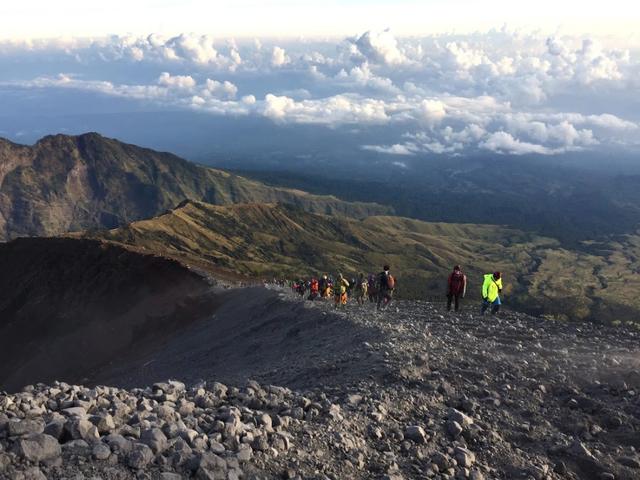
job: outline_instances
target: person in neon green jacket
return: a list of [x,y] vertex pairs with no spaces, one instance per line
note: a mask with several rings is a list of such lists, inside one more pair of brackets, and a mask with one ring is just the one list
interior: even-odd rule
[[483,316],[489,306],[492,306],[491,313],[496,314],[498,313],[501,305],[500,294],[502,290],[502,283],[501,272],[497,271],[496,272],[487,274],[484,275],[484,281],[482,287],[482,293],[483,301],[481,313]]

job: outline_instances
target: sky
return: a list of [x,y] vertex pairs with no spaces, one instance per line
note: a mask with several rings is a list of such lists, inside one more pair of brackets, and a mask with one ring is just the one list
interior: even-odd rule
[[506,24],[513,28],[539,29],[549,33],[561,30],[566,33],[617,34],[636,31],[640,18],[640,5],[633,0],[585,1],[540,0],[536,1],[478,0],[327,0],[321,1],[285,0],[112,0],[108,2],[93,0],[5,0],[0,7],[0,36],[6,38],[34,38],[67,36],[93,36],[117,34],[147,34],[151,32],[173,35],[186,32],[238,37],[271,36],[283,37],[300,36],[345,36],[372,29],[392,29],[399,35],[418,35],[449,32],[466,33],[485,30]]
[[[168,119],[164,128],[143,137],[152,146],[173,148],[167,137],[173,119],[183,128],[199,125],[203,132],[197,143],[204,153],[208,140],[232,147],[232,139],[208,135],[202,117],[246,132],[251,125],[251,141],[279,152],[278,132],[291,132],[293,127],[314,128],[352,154],[387,157],[402,165],[397,159],[438,155],[464,156],[477,153],[557,156],[573,152],[621,149],[636,152],[640,144],[640,38],[636,31],[640,21],[640,3],[618,0],[603,2],[425,0],[419,1],[250,1],[152,0],[126,1],[25,0],[0,3],[0,136],[27,142],[49,133],[97,130],[134,141],[138,139],[125,124],[133,115],[144,113]],[[145,125],[138,123],[134,131],[142,132]],[[296,154],[305,155],[303,145]]]

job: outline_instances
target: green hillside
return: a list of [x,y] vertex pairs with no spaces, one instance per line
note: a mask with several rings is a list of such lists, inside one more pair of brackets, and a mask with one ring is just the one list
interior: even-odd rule
[[342,272],[348,275],[379,271],[383,263],[390,263],[399,280],[398,294],[404,297],[442,299],[445,290],[446,276],[454,264],[462,264],[469,278],[469,299],[478,301],[482,273],[498,269],[505,274],[505,299],[510,306],[559,318],[608,320],[635,319],[640,303],[634,294],[640,285],[632,266],[640,253],[640,237],[628,237],[605,246],[591,246],[592,254],[562,249],[556,240],[537,236],[514,229],[488,225],[430,223],[397,217],[375,216],[361,220],[313,214],[292,206],[272,204],[242,204],[219,206],[189,201],[159,217],[134,223],[118,229],[96,233],[92,236],[175,258],[200,268],[222,269],[252,277],[292,277]]

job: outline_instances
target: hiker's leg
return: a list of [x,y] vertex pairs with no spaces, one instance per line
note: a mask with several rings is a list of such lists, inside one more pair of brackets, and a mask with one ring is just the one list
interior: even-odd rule
[[484,315],[486,311],[489,306],[489,302],[485,300],[484,299],[482,304],[481,311],[481,315]]
[[461,295],[457,294],[455,296],[455,311],[457,312],[459,310],[460,302],[460,296]]
[[501,304],[501,301],[499,297],[498,297],[494,300],[491,313],[493,314],[497,314],[499,312]]
[[[448,294],[447,297],[447,311],[450,311],[451,309],[452,302],[453,298],[452,294]],[[457,304],[457,299],[456,302]]]

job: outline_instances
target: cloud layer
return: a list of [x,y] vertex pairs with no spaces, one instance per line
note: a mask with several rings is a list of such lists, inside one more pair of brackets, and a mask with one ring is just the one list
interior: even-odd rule
[[405,39],[397,38],[389,31],[369,31],[338,42],[305,42],[221,41],[205,35],[118,37],[95,40],[70,40],[0,43],[0,94],[25,95],[34,90],[67,89],[132,100],[148,108],[183,109],[222,115],[266,117],[277,124],[295,123],[312,124],[332,128],[346,127],[366,130],[368,126],[389,126],[390,143],[377,144],[376,139],[353,147],[364,151],[397,156],[439,154],[460,155],[480,151],[518,155],[530,154],[551,155],[615,145],[635,150],[640,144],[640,57],[636,52],[590,38],[549,37],[502,31],[463,36],[439,36]]

